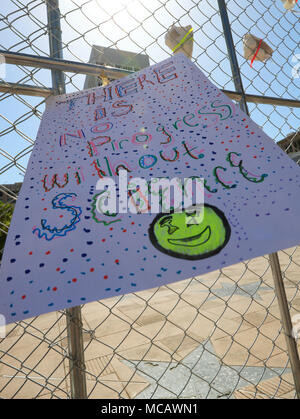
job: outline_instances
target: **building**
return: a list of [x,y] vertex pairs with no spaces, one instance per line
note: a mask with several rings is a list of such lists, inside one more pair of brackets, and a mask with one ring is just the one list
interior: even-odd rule
[[[150,65],[148,56],[143,54],[138,54],[131,52],[112,48],[104,47],[93,45],[92,48],[89,63],[94,64],[100,65],[104,66],[108,68],[115,68],[128,71],[135,72],[140,70]],[[121,78],[118,74],[115,78],[111,72],[108,78],[104,70],[102,75],[100,73],[98,77],[94,76],[87,76],[85,80],[84,89],[87,89],[99,86],[105,85],[116,79]]]
[[277,143],[281,149],[285,151],[296,163],[300,164],[300,127],[299,130],[290,134],[285,138]]

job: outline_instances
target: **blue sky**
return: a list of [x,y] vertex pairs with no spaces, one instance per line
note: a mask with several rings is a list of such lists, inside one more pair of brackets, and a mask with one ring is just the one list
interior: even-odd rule
[[[62,35],[64,45],[63,58],[77,61],[88,62],[92,44],[117,48],[149,55],[151,65],[166,58],[172,53],[164,43],[165,32],[173,23],[178,22],[182,25],[193,25],[195,45],[194,44],[193,60],[212,82],[222,89],[234,90],[228,57],[216,0],[97,0],[60,0]],[[295,13],[286,12],[280,0],[228,0],[227,4],[232,30],[245,90],[249,93],[296,99],[300,98],[300,78],[292,78],[293,56],[300,53],[299,41],[300,37],[300,7],[296,4]],[[44,108],[43,99],[23,96],[17,99],[5,94],[0,94],[0,132],[0,149],[14,156],[26,149],[24,156],[18,161],[23,167],[13,167],[3,173],[3,167],[9,164],[9,160],[0,153],[0,183],[11,183],[23,180],[22,170],[26,167]],[[46,28],[47,21],[45,4],[38,0],[25,1],[15,0],[5,0],[1,5],[0,41],[1,49],[32,54],[49,55],[48,38]],[[248,104],[252,119],[276,142],[300,126],[300,109]],[[272,58],[265,63],[255,62],[252,68],[242,55],[243,48],[242,37],[249,32],[265,41],[275,50]],[[5,81],[51,86],[51,73],[47,70],[25,69],[7,64]],[[67,73],[66,78],[66,91],[71,92],[83,88],[85,76]],[[9,129],[13,123],[19,132]]]

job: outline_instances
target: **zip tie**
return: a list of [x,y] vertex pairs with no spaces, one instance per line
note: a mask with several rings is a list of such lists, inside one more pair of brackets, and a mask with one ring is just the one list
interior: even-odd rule
[[[179,47],[185,42],[187,37],[193,30],[193,28],[191,28],[188,32],[181,40],[172,50],[174,53],[177,48],[178,50],[178,46]],[[193,40],[193,36],[192,38],[189,38]]]
[[251,61],[250,65],[252,68],[252,65],[258,53],[261,46],[262,40],[261,38],[257,49]]

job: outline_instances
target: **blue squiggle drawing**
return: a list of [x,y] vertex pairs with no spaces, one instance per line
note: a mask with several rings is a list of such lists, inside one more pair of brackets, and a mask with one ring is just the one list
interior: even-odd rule
[[70,205],[65,204],[64,201],[69,198],[72,197],[72,198],[78,195],[74,193],[61,193],[55,197],[52,201],[52,209],[64,209],[71,213],[73,217],[68,224],[61,228],[53,227],[47,224],[47,220],[42,218],[41,223],[41,228],[37,227],[33,229],[33,234],[35,234],[40,238],[44,238],[48,241],[50,241],[55,237],[61,237],[65,236],[69,232],[76,229],[76,225],[80,220],[80,216],[82,213],[81,207]]

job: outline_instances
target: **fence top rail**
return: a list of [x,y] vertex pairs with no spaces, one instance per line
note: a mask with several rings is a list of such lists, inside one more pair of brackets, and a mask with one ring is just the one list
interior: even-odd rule
[[118,78],[120,78],[133,73],[134,72],[126,69],[121,70],[118,68],[95,64],[86,63],[82,63],[74,61],[64,60],[49,57],[41,56],[37,56],[29,54],[18,53],[2,50],[0,50],[0,55],[4,56],[7,64],[11,64],[20,65],[38,68],[42,68],[58,70],[68,72],[98,76],[105,71],[105,73],[108,77],[112,76]]

